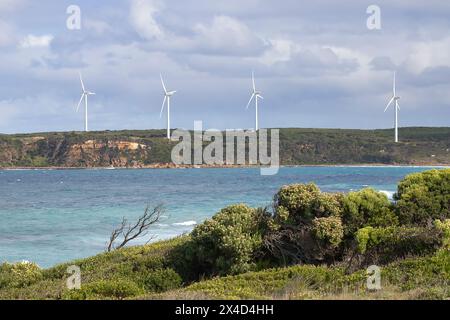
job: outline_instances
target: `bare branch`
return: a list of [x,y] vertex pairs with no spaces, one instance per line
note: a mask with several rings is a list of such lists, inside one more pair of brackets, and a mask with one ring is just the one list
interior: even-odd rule
[[[113,250],[122,248],[128,243],[133,240],[147,236],[149,228],[159,220],[161,216],[164,211],[163,205],[160,204],[150,209],[149,205],[147,206],[143,215],[139,217],[137,221],[133,224],[128,222],[124,217],[121,223],[117,228],[112,231],[107,248],[108,253]],[[118,245],[116,243],[120,237],[122,240]],[[155,237],[151,236],[147,243]]]

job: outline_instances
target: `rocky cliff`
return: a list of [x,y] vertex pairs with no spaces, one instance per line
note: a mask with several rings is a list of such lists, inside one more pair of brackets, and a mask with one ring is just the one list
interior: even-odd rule
[[[170,157],[172,148],[176,143],[166,141],[164,130],[145,130],[139,131],[72,132],[11,135],[0,135],[0,167],[121,167],[173,167]],[[443,164],[450,165],[450,128],[400,128],[401,143],[396,144],[392,142],[392,130],[354,130],[332,129],[294,129],[280,129],[280,156],[281,164],[286,165],[317,164],[321,165],[340,164],[411,164],[416,165],[431,164]]]

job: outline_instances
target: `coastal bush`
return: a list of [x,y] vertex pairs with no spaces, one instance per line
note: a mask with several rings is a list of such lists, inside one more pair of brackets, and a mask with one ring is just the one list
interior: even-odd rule
[[316,238],[328,245],[335,248],[339,246],[341,243],[344,235],[344,231],[342,223],[340,217],[332,216],[330,217],[315,218],[312,222],[312,226],[313,226],[312,230]]
[[197,275],[206,274],[214,275],[235,274],[250,270],[254,265],[254,257],[256,252],[261,246],[263,225],[265,217],[263,211],[254,209],[242,204],[227,206],[210,219],[195,227],[191,234],[191,239],[183,250],[186,250],[184,258],[186,265],[193,269]]
[[149,271],[139,278],[143,285],[145,290],[151,292],[162,292],[173,289],[181,287],[182,283],[182,279],[179,274],[172,269],[168,268],[169,269],[158,269]]
[[435,227],[442,232],[443,242],[443,248],[446,250],[450,250],[450,219],[446,219],[445,221],[436,220],[435,223]]
[[368,226],[358,230],[356,233],[356,240],[359,253],[364,254],[364,260],[374,263],[386,263],[401,258],[412,255],[424,255],[432,253],[438,250],[442,244],[442,232],[435,228],[396,226],[381,228],[376,228]]
[[345,227],[345,235],[352,237],[355,232],[359,229],[366,226],[377,227],[381,227],[394,226],[398,224],[398,219],[392,209],[391,210],[392,205],[386,195],[370,188],[366,188],[359,191],[349,193],[344,196],[342,201],[343,207],[343,212],[342,216]]
[[30,285],[42,279],[42,271],[37,264],[26,261],[11,264],[9,263],[4,263],[0,265],[0,288],[22,288]]
[[390,264],[381,270],[381,276],[385,281],[399,285],[402,290],[415,290],[420,287],[428,289],[439,288],[444,288],[447,295],[443,298],[450,299],[450,250],[441,250],[432,255],[413,258],[397,261]]
[[277,265],[284,265],[300,263],[325,263],[333,261],[340,250],[338,250],[343,238],[343,226],[341,218],[343,194],[322,193],[316,185],[311,184],[295,184],[282,187],[274,197],[274,216],[268,223],[269,228],[264,237],[264,247],[268,257]]
[[400,223],[414,225],[414,224],[423,225],[427,225],[431,223],[436,219],[444,220],[450,218],[450,169],[445,169],[441,170],[431,170],[420,173],[411,174],[406,177],[399,183],[397,193],[393,196],[396,201],[396,210],[400,220]]
[[302,222],[310,222],[315,218],[333,216],[339,216],[341,212],[341,206],[340,202],[343,195],[324,193],[314,184],[311,183],[307,184],[295,184],[282,187],[274,197],[275,213],[274,219],[277,224],[291,224],[296,225]]
[[136,296],[144,293],[144,290],[134,282],[126,279],[115,279],[113,280],[102,280],[84,285],[79,289],[73,289],[69,290],[64,293],[62,298],[68,300],[80,300],[103,299],[116,299],[121,300],[130,297]]

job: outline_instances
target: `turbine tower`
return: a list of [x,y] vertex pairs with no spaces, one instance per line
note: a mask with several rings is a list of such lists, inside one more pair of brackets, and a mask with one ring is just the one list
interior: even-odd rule
[[80,81],[81,82],[82,94],[76,110],[78,112],[80,106],[84,98],[85,104],[85,131],[88,132],[88,96],[91,95],[95,95],[95,93],[90,91],[86,90],[83,82],[81,73],[79,73]]
[[258,131],[259,128],[258,123],[258,98],[264,99],[261,94],[262,92],[256,90],[254,75],[253,70],[252,73],[252,80],[253,90],[250,98],[246,107],[247,110],[249,106],[253,99],[254,97],[255,99],[255,131]]
[[395,103],[395,118],[394,123],[395,137],[395,141],[397,144],[398,140],[398,112],[400,109],[400,107],[398,101],[400,98],[396,93],[396,74],[394,71],[393,86],[393,94],[386,107],[384,111],[385,113],[387,110],[394,101]]
[[169,139],[171,138],[170,131],[170,98],[177,92],[175,91],[167,91],[166,87],[164,83],[162,75],[160,74],[161,83],[164,91],[164,99],[162,105],[162,107],[160,113],[160,119],[162,116],[162,112],[163,112],[166,101],[167,101],[167,139],[171,140]]

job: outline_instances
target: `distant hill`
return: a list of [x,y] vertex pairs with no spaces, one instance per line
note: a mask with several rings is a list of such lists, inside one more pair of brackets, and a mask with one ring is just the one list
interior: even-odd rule
[[[393,130],[306,129],[294,128],[280,129],[280,159],[282,165],[321,165],[344,164],[383,164],[424,165],[443,164],[450,165],[450,127],[436,128],[432,127],[409,127],[399,129],[400,143],[393,143]],[[168,142],[165,138],[165,130],[129,130],[124,131],[35,133],[31,134],[0,135],[0,167],[135,167],[165,166],[171,163],[171,151],[176,142]]]

